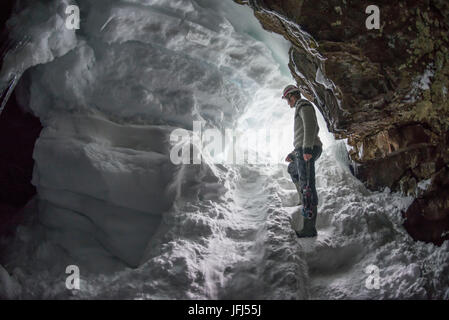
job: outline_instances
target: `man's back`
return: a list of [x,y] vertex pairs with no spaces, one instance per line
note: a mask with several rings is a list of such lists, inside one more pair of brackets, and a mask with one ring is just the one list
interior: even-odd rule
[[294,135],[294,145],[295,149],[302,148],[313,148],[313,146],[322,146],[322,143],[318,136],[319,128],[317,120],[315,111],[312,104],[307,100],[301,99],[296,102],[295,107]]

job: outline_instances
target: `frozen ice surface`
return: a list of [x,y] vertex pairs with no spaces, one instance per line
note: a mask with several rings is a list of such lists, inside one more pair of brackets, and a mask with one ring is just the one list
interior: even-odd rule
[[[33,32],[34,25],[44,37],[33,36],[25,50],[10,54],[19,64],[7,63],[1,74],[3,81],[9,74],[26,71],[28,81],[18,85],[21,92],[27,93],[30,108],[45,125],[34,150],[35,165],[32,182],[39,193],[25,208],[26,223],[18,228],[15,238],[1,241],[9,250],[0,262],[0,296],[8,298],[26,298],[219,299],[323,299],[447,298],[449,266],[448,240],[440,247],[413,241],[402,227],[401,211],[405,210],[413,199],[388,192],[370,192],[349,173],[344,155],[345,145],[332,139],[319,116],[320,133],[326,149],[317,164],[317,182],[319,198],[318,238],[298,240],[291,228],[291,217],[298,214],[296,191],[287,174],[285,165],[217,165],[207,161],[199,165],[173,165],[169,158],[169,134],[175,128],[192,129],[192,121],[201,120],[207,127],[234,128],[244,132],[271,127],[287,132],[285,139],[277,145],[279,162],[292,150],[293,113],[280,98],[281,89],[293,80],[281,72],[279,65],[287,60],[288,43],[262,29],[248,8],[241,8],[231,1],[155,0],[113,1],[79,0],[82,16],[81,29],[76,32],[58,32],[65,2],[57,1],[55,7],[43,8],[41,1],[30,1],[16,19],[30,16],[26,9],[34,12],[25,29],[16,29],[18,39]],[[67,265],[80,266],[81,290],[68,290],[65,286]],[[366,269],[375,265],[379,271],[379,289],[368,289]],[[246,9],[246,20],[236,19]]]
[[[12,93],[12,91],[25,70],[39,64],[44,64],[64,55],[76,47],[77,43],[77,39],[74,31],[65,27],[65,21],[64,8],[68,5],[69,1],[65,0],[60,0],[51,2],[35,1],[24,1],[25,5],[23,9],[7,21],[7,26],[9,30],[9,34],[11,50],[5,54],[0,72],[0,92],[4,92],[9,86]],[[0,102],[0,113],[7,102]]]

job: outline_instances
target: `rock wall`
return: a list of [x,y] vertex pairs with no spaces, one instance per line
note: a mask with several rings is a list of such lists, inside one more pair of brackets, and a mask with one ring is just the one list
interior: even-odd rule
[[[292,74],[298,83],[305,84],[314,92],[317,106],[324,115],[329,130],[338,138],[347,140],[352,149],[350,155],[356,166],[356,174],[369,188],[374,190],[386,187],[415,197],[415,201],[404,214],[406,218],[405,227],[415,239],[441,244],[445,239],[449,239],[449,214],[449,176],[448,172],[449,154],[449,105],[448,101],[449,73],[448,33],[449,3],[443,0],[409,1],[377,1],[373,3],[367,1],[332,0],[328,1],[295,0],[234,0],[239,3],[249,5],[265,29],[281,34],[292,43],[289,66]],[[368,30],[365,22],[373,12],[366,12],[367,7],[373,4],[380,8],[380,28]]]

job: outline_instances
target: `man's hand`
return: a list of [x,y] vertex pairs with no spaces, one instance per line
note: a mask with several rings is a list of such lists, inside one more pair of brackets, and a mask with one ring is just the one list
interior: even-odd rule
[[288,155],[287,156],[285,160],[287,162],[292,162],[293,161],[290,156],[290,154]]
[[312,157],[312,154],[303,154],[303,157],[305,161],[309,161]]

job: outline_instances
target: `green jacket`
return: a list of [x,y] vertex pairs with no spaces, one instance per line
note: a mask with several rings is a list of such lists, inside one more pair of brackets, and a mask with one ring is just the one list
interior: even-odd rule
[[313,105],[309,101],[304,99],[301,99],[296,102],[295,107],[294,132],[294,145],[295,149],[303,148],[304,153],[312,153],[313,146],[322,146],[322,143],[318,135],[319,129],[318,125],[315,111]]

